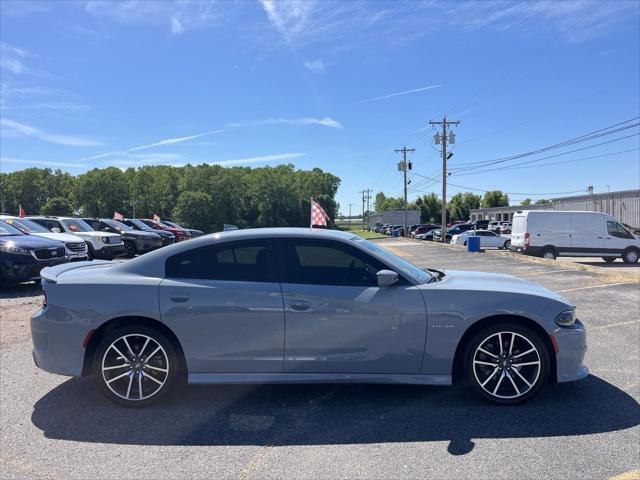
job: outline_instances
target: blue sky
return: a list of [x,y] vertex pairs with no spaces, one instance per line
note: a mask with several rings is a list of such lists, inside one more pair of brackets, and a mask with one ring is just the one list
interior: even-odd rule
[[479,172],[460,169],[467,163],[495,159],[544,147],[640,116],[640,3],[635,1],[463,2],[332,2],[238,1],[206,2],[134,1],[20,2],[3,0],[0,5],[0,128],[0,168],[7,172],[33,166],[48,167],[79,173],[95,167],[198,163],[257,166],[292,163],[299,168],[320,167],[342,177],[338,198],[344,213],[352,202],[354,213],[361,210],[360,190],[368,188],[398,197],[402,191],[402,178],[396,167],[395,147],[416,147],[410,195],[440,190],[440,184],[423,178],[439,173],[440,163],[427,122],[444,116],[460,121],[451,167],[449,195],[468,190],[503,189],[515,203],[524,198],[552,197],[594,186],[595,192],[640,188],[639,136],[591,147],[595,144],[638,133],[637,127],[588,142],[523,159],[530,160],[588,146],[585,150],[533,163],[524,168]]

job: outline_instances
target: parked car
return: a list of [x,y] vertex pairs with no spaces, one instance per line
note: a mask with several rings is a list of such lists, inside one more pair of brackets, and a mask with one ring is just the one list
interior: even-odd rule
[[640,236],[640,228],[635,228],[625,223],[622,223],[623,226],[634,235],[636,236]]
[[160,236],[162,241],[162,246],[166,246],[175,243],[175,238],[174,234],[167,230],[155,229],[155,230],[140,220],[136,219],[124,219],[123,222],[126,225],[138,231],[154,233]]
[[636,263],[640,257],[640,237],[636,237],[610,215],[598,212],[544,211],[519,211],[514,213],[511,250],[550,259],[554,259],[559,256],[602,257],[607,262],[612,262],[621,257],[625,263]]
[[82,218],[92,228],[97,231],[115,233],[121,235],[124,246],[124,257],[133,258],[136,254],[143,254],[162,246],[162,240],[160,236],[152,232],[147,232],[137,231],[117,220],[104,218],[100,219],[96,218]]
[[439,225],[431,224],[427,224],[425,225],[421,225],[416,228],[411,234],[412,237],[417,238],[418,235],[426,233],[434,229],[440,228],[440,226]]
[[397,236],[399,237],[404,236],[404,227],[399,225],[397,226],[395,226],[391,229],[390,234],[392,236]]
[[532,282],[505,275],[477,272],[425,270],[352,233],[304,228],[263,228],[224,232],[191,240],[120,263],[108,262],[90,266],[81,263],[45,268],[43,288],[48,302],[31,318],[34,363],[47,372],[75,376],[93,375],[100,390],[113,401],[126,406],[145,406],[161,398],[184,380],[192,384],[223,383],[351,382],[432,385],[451,385],[456,375],[466,378],[480,396],[498,403],[516,403],[529,399],[550,382],[568,382],[586,377],[589,371],[582,363],[587,348],[585,326],[575,317],[574,306],[558,294]]
[[493,231],[497,231],[498,230],[500,226],[500,222],[498,221],[491,221],[488,223],[487,230]]
[[[446,242],[450,242],[454,234],[455,235],[473,229],[473,224],[467,223],[462,223],[464,224],[459,224],[451,227],[447,230],[446,235]],[[435,229],[433,236],[434,241],[442,241],[442,233],[441,229]]]
[[459,234],[453,235],[450,243],[453,244],[466,246],[469,238],[476,236],[480,238],[480,247],[485,248],[492,247],[500,249],[509,249],[511,244],[510,237],[500,235],[494,232],[487,230],[468,230]]
[[455,220],[457,221],[453,221],[447,224],[447,228],[450,228],[457,225],[467,223],[466,221],[462,220]]
[[41,277],[42,268],[69,262],[64,244],[58,241],[35,235],[26,234],[3,220],[0,220],[0,288],[10,284],[31,281],[39,281]]
[[192,238],[194,238],[204,235],[204,232],[200,230],[183,227],[174,222],[166,220],[161,220],[163,221],[159,222],[169,227],[171,227],[181,229],[188,231],[191,237]]
[[78,218],[68,217],[40,216],[30,216],[28,218],[48,229],[50,231],[56,233],[66,233],[71,234],[83,239],[87,245],[89,259],[98,259],[111,260],[117,257],[124,255],[124,244],[120,235],[113,233],[95,231],[85,222]]
[[500,222],[499,228],[497,233],[502,234],[510,234],[512,230],[512,222],[508,222],[504,221],[505,222]]
[[414,237],[418,240],[420,240],[433,241],[435,232],[439,230],[437,229],[432,229],[425,233],[419,234]]
[[84,240],[80,239],[76,236],[64,233],[53,233],[41,225],[27,218],[8,216],[0,216],[0,220],[2,220],[18,229],[24,233],[62,242],[65,246],[66,254],[70,261],[81,261],[88,260],[88,248]]
[[171,227],[155,221],[151,219],[137,219],[144,223],[148,226],[155,230],[161,230],[168,231],[174,235],[176,243],[182,241],[187,240],[191,238],[190,233],[186,230],[181,228]]
[[489,220],[474,220],[476,221],[468,222],[473,225],[475,229],[480,230],[488,230]]

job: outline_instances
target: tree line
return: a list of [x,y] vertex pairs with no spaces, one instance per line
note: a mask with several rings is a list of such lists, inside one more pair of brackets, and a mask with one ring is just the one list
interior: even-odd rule
[[[485,192],[483,196],[478,195],[470,192],[458,193],[451,197],[447,205],[447,221],[464,221],[469,220],[472,209],[510,206],[508,195],[499,190]],[[421,210],[421,223],[441,223],[442,200],[434,193],[423,194],[407,204],[408,209]],[[387,197],[383,192],[379,192],[375,198],[374,207],[377,212],[404,208],[404,201],[402,197]],[[525,199],[521,205],[531,205],[531,199]],[[541,199],[534,204],[550,203],[549,200]]]
[[17,214],[20,204],[28,214],[75,215],[111,218],[116,211],[127,217],[149,218],[154,214],[206,232],[221,230],[224,223],[234,224],[242,228],[276,226],[308,226],[310,218],[310,198],[317,199],[332,220],[339,209],[335,197],[341,178],[317,168],[310,170],[296,170],[293,165],[253,168],[202,164],[179,167],[163,166],[148,166],[124,170],[114,167],[91,170],[76,176],[59,170],[32,168],[9,173],[0,173],[0,199],[3,213]]

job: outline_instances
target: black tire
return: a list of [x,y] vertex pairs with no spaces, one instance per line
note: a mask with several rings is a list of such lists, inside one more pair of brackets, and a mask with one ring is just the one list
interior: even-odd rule
[[467,246],[467,242],[465,241],[463,244],[463,246]]
[[124,241],[124,257],[128,258],[132,258],[134,257],[136,253],[136,249],[134,243],[130,241]]
[[603,260],[607,263],[613,263],[616,259],[618,257],[602,257]]
[[[537,333],[531,329],[514,322],[505,322],[486,327],[475,334],[469,343],[465,355],[466,375],[475,390],[482,398],[496,403],[507,404],[516,404],[526,401],[538,393],[548,380],[550,364],[549,353],[546,345]],[[498,345],[501,337],[505,356],[510,348],[512,355],[502,358],[498,348],[488,349],[493,345]],[[498,361],[478,349],[482,346],[489,353],[495,352]],[[475,363],[478,361],[493,364],[497,367]],[[532,346],[535,351],[522,356]],[[514,343],[511,347],[511,335],[514,335]],[[524,365],[538,361],[539,365]],[[518,368],[518,364],[522,362],[523,366]],[[516,395],[510,397],[509,392]]]
[[510,250],[511,242],[512,241],[508,240],[504,243],[503,248],[506,250]]
[[90,244],[87,244],[88,248],[87,249],[87,260],[91,261],[95,259],[94,255],[93,248]]
[[[176,385],[180,376],[181,362],[174,346],[162,333],[150,327],[142,325],[131,325],[115,329],[103,338],[97,348],[93,360],[93,371],[94,377],[102,393],[113,402],[126,407],[137,408],[145,407],[157,402],[167,395]],[[126,337],[134,355],[142,353],[141,358],[134,359],[122,338]],[[126,367],[103,370],[103,360],[106,367],[128,364]],[[151,357],[145,359],[144,355],[151,355],[157,348],[161,349]],[[121,361],[120,353],[129,358]],[[149,343],[142,349],[148,337]],[[139,388],[142,384],[142,396]],[[146,378],[151,376],[155,381]],[[160,387],[157,382],[163,382]],[[160,371],[166,368],[166,372]]]
[[542,250],[542,251],[540,255],[542,258],[554,260],[557,258],[557,254],[555,249],[551,247],[547,247]]
[[629,249],[625,250],[622,256],[624,263],[630,264],[634,264],[637,263],[640,257],[640,250],[639,250],[635,248],[627,248]]

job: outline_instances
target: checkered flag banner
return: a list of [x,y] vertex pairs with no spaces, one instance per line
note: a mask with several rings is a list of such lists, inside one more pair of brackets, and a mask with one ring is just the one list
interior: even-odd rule
[[321,205],[312,198],[311,201],[311,226],[316,225],[322,226],[326,226],[329,219],[329,217]]

